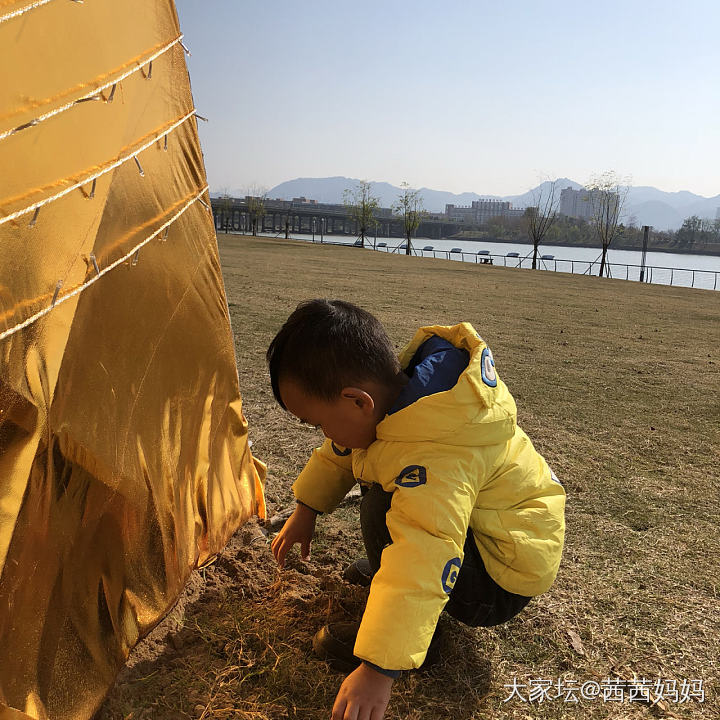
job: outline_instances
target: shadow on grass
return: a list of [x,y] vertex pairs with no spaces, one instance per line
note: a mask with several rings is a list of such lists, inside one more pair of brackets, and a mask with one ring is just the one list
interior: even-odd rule
[[[327,718],[344,675],[335,672],[312,654],[312,636],[325,623],[360,618],[368,590],[343,583],[338,572],[314,563],[289,562],[282,574],[274,568],[266,546],[239,547],[236,543],[205,572],[205,587],[195,602],[186,606],[180,628],[149,648],[141,644],[96,716],[96,720],[124,719],[233,718],[260,720]],[[423,718],[469,717],[490,687],[491,665],[478,651],[476,632],[444,618],[447,628],[437,662],[431,669],[406,673],[396,683],[386,719]]]

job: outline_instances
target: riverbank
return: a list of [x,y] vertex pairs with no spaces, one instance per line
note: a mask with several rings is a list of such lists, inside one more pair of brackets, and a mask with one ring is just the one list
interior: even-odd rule
[[[241,385],[253,453],[269,465],[267,496],[270,515],[294,507],[291,485],[321,435],[280,410],[272,396],[264,356],[270,340],[299,301],[317,296],[346,298],[372,311],[384,324],[399,349],[420,325],[470,321],[494,351],[497,371],[517,400],[519,422],[563,482],[568,493],[566,542],[562,566],[553,587],[504,627],[469,629],[448,621],[439,663],[429,671],[405,673],[395,684],[386,720],[434,720],[484,718],[535,720],[676,717],[697,720],[716,719],[720,673],[717,561],[720,552],[719,489],[717,481],[720,368],[720,295],[678,287],[657,286],[602,278],[480,265],[263,237],[218,236]],[[334,513],[320,517],[309,563],[293,552],[283,573],[276,570],[266,538],[254,523],[244,527],[217,561],[197,573],[177,613],[131,655],[131,666],[111,692],[96,720],[151,719],[326,720],[342,678],[313,656],[311,638],[326,622],[360,616],[366,592],[341,581],[342,568],[363,552],[358,532],[358,500],[350,497]],[[545,687],[544,702],[529,702],[528,695]]]
[[[652,233],[648,243],[647,251],[675,254],[692,254],[714,256],[720,256],[720,244],[710,245],[704,244],[687,247],[673,247],[657,242],[653,242]],[[461,240],[465,242],[488,242],[508,244],[526,243],[530,242],[527,237],[513,238],[503,238],[483,236],[467,231],[462,231],[446,239],[453,240]],[[552,245],[559,247],[578,247],[590,249],[595,249],[600,252],[602,247],[599,243],[595,244],[566,242],[553,239]],[[611,249],[634,251],[642,251],[642,243],[623,243],[621,238],[611,243]],[[419,238],[420,241],[426,238]]]
[[[659,284],[716,290],[720,289],[720,255],[689,255],[648,252],[643,265],[641,252],[618,249],[611,247],[607,255],[606,276]],[[532,245],[525,244],[464,241],[460,239],[434,239],[416,238],[413,242],[413,255],[458,260],[473,263],[483,260],[491,260],[496,265],[523,268],[531,268]],[[599,275],[601,254],[598,248],[575,246],[561,247],[543,243],[540,247],[540,269],[551,271]],[[397,238],[378,237],[376,244],[374,238],[366,240],[366,247],[383,252],[397,253],[403,241]],[[355,245],[357,241],[354,235],[324,235],[322,239],[316,236],[314,242],[346,245]],[[312,235],[295,233],[292,238],[312,242]],[[277,234],[268,234],[264,237],[281,237]]]

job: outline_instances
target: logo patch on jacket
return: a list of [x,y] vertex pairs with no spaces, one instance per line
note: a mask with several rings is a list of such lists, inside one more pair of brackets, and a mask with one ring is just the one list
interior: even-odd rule
[[351,454],[352,450],[351,448],[341,449],[337,446],[331,440],[331,448],[335,454],[342,457],[347,456]]
[[396,479],[395,484],[401,487],[405,487],[410,488],[419,486],[425,484],[427,481],[427,472],[425,467],[417,465],[413,465],[405,467]]
[[460,558],[456,557],[448,561],[445,566],[442,575],[442,586],[444,591],[449,595],[455,584],[462,564]]
[[486,347],[483,351],[481,357],[481,374],[483,382],[490,387],[497,387],[497,378],[494,359],[492,353],[489,348]]

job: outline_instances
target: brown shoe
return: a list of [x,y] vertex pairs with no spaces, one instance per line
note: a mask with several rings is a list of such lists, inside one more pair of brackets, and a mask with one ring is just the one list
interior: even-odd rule
[[352,584],[359,585],[365,587],[370,586],[373,575],[367,558],[361,558],[347,566],[343,574],[343,579]]
[[[347,673],[351,672],[361,664],[362,660],[354,655],[353,651],[360,623],[347,621],[325,625],[313,637],[312,643],[315,654],[326,661],[333,669]],[[425,660],[421,666],[422,669],[427,669],[437,663],[441,658],[439,650],[444,636],[444,625],[438,624],[431,640]]]
[[349,673],[359,666],[362,660],[353,655],[353,650],[359,628],[360,622],[339,622],[323,626],[315,635],[312,642],[315,654],[326,661],[332,668],[341,672]]

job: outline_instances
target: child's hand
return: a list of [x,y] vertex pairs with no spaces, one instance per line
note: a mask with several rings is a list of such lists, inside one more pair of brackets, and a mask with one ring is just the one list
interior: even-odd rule
[[363,663],[344,680],[337,695],[333,708],[331,720],[382,720],[390,698],[393,679],[378,672],[367,665]]
[[271,550],[278,564],[282,569],[284,565],[287,552],[298,542],[301,546],[301,556],[306,562],[310,555],[310,544],[315,528],[316,514],[314,510],[299,503],[296,508],[281,530],[273,540],[271,544]]

